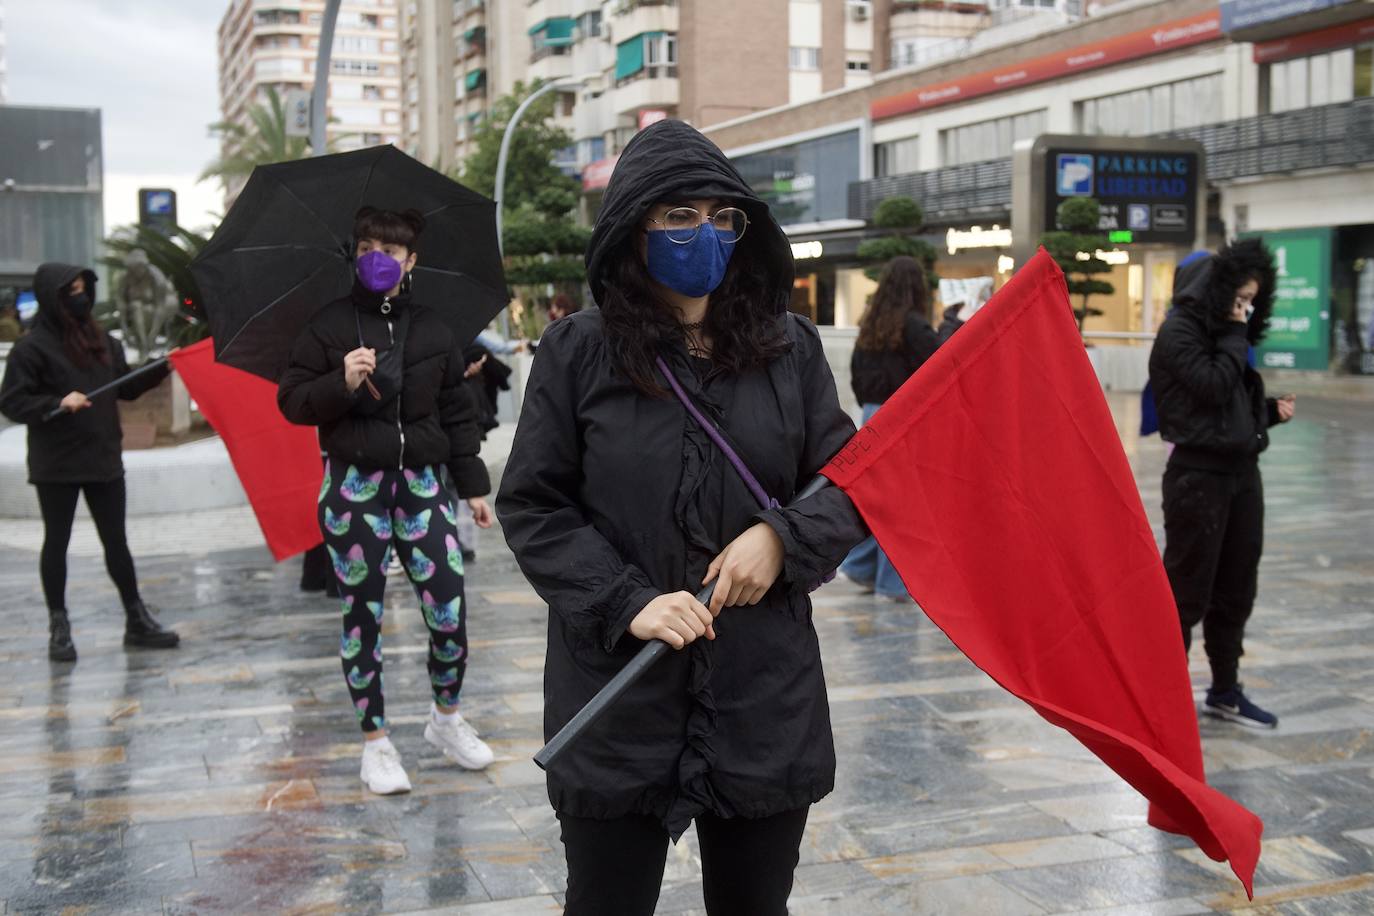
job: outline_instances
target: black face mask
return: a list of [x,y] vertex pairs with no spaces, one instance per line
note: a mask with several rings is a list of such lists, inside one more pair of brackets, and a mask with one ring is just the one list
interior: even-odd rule
[[65,296],[63,300],[64,305],[70,315],[79,321],[83,320],[91,314],[93,307],[92,297],[85,293]]

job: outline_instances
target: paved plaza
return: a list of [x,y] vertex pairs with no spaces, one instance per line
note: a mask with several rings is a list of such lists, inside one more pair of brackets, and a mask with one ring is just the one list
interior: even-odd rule
[[[464,709],[499,756],[485,773],[460,772],[420,738],[428,695],[423,624],[409,588],[393,579],[385,621],[389,718],[415,787],[410,796],[371,797],[358,780],[359,735],[339,666],[337,602],[297,592],[298,561],[274,566],[243,509],[197,517],[134,520],[130,528],[146,596],[184,637],[178,652],[125,651],[121,617],[90,531],[76,535],[69,599],[80,660],[74,667],[46,661],[46,618],[37,581],[37,524],[0,520],[0,609],[9,634],[0,653],[0,912],[189,913],[238,912],[440,912],[489,916],[558,912],[564,877],[557,827],[532,755],[540,745],[545,609],[520,576],[496,531],[484,533],[468,578],[472,662],[464,689]],[[1275,432],[1264,465],[1269,520],[1259,599],[1241,672],[1251,695],[1282,718],[1276,733],[1205,721],[1201,725],[1210,780],[1263,818],[1267,827],[1252,905],[1226,866],[1212,863],[1187,842],[1146,827],[1144,801],[1087,752],[979,673],[915,607],[879,602],[841,581],[815,594],[839,762],[837,790],[812,811],[791,903],[792,914],[1183,914],[1240,911],[1269,914],[1364,914],[1374,908],[1374,402],[1304,396],[1296,422]],[[703,913],[694,835],[690,831],[670,853],[659,913]],[[1125,437],[1147,509],[1158,532],[1162,445]],[[1208,682],[1205,663],[1195,651],[1191,673],[1198,695]],[[1117,397],[1122,427],[1132,426],[1130,397]]]

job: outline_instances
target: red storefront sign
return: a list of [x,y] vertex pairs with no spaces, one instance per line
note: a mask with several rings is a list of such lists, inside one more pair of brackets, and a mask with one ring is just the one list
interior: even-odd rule
[[872,120],[880,120],[1071,75],[1171,51],[1221,38],[1219,12],[1212,11],[1099,42],[1080,46],[1013,65],[975,74],[955,80],[917,88],[900,94],[875,100],[870,107]]
[[1326,51],[1348,47],[1369,40],[1374,40],[1374,19],[1366,19],[1307,33],[1254,44],[1253,59],[1255,63],[1270,63],[1288,60]]
[[616,155],[589,163],[582,172],[582,181],[584,190],[595,190],[604,188],[608,185],[611,175],[620,155]]
[[654,109],[647,109],[639,112],[638,117],[638,128],[642,130],[651,125],[660,121],[667,119],[669,115],[666,110]]

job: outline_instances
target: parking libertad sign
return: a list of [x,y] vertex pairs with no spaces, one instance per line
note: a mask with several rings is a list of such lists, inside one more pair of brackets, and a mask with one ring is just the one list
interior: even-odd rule
[[1094,197],[1100,205],[1099,229],[1105,232],[1129,230],[1133,242],[1152,242],[1190,245],[1196,233],[1196,204],[1199,186],[1199,158],[1197,153],[1171,150],[1155,152],[1136,149],[1109,149],[1056,145],[1045,150],[1045,194],[1043,230],[1056,229],[1056,211],[1061,202],[1072,197]]

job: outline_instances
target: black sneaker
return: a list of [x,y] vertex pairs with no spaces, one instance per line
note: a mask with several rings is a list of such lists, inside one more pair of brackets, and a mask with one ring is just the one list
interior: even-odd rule
[[1242,691],[1241,685],[1238,684],[1228,690],[1219,692],[1212,689],[1208,690],[1204,704],[1204,712],[1210,716],[1250,727],[1271,729],[1276,728],[1278,720],[1275,715],[1259,707],[1248,699]]

